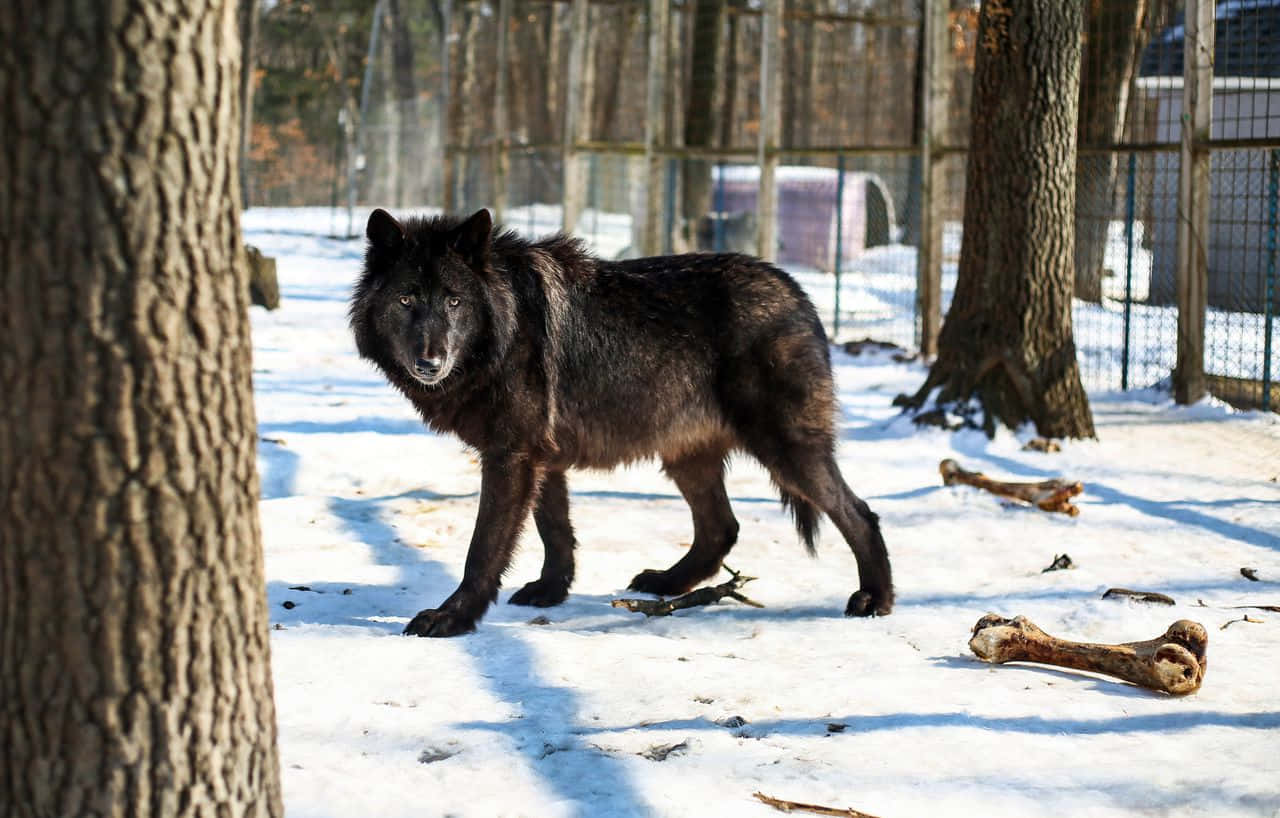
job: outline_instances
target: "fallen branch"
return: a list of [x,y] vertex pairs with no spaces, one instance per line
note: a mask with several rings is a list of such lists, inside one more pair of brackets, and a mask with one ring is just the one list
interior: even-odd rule
[[1211,607],[1215,607],[1228,610],[1249,609],[1263,610],[1271,612],[1280,613],[1280,605],[1247,604],[1245,605],[1219,606],[1209,606],[1201,600],[1197,600],[1197,606],[1206,608]]
[[1052,637],[1024,617],[1010,619],[988,613],[975,624],[969,646],[980,659],[996,664],[1014,661],[1026,661],[1104,674],[1151,689],[1177,695],[1191,694],[1200,688],[1206,668],[1207,632],[1203,626],[1189,620],[1180,620],[1172,624],[1162,636],[1150,640],[1112,645],[1073,642]]
[[753,796],[758,800],[783,812],[800,811],[832,816],[843,816],[847,818],[877,818],[867,813],[851,808],[838,808],[792,801],[772,797],[756,791]]
[[1018,483],[997,481],[979,472],[971,472],[964,469],[953,459],[945,459],[938,465],[944,484],[949,486],[958,483],[975,487],[1022,505],[1033,506],[1045,511],[1066,513],[1070,516],[1077,516],[1080,509],[1068,501],[1083,491],[1083,483],[1054,479],[1033,483]]
[[740,587],[757,578],[745,576],[726,567],[724,568],[733,576],[730,580],[715,586],[707,586],[670,599],[649,600],[628,598],[616,599],[611,602],[612,607],[643,613],[648,617],[669,615],[677,610],[713,604],[726,597],[731,598],[753,607],[763,608],[763,605],[739,593]]
[[1153,592],[1138,591],[1124,588],[1110,588],[1102,595],[1102,599],[1126,597],[1142,602],[1162,604],[1171,606],[1176,604],[1174,599],[1164,594]]
[[1226,622],[1220,626],[1220,630],[1225,630],[1232,624],[1239,622],[1244,622],[1256,624],[1261,624],[1265,621],[1260,619],[1255,619],[1247,615],[1246,615],[1238,619],[1233,619]]

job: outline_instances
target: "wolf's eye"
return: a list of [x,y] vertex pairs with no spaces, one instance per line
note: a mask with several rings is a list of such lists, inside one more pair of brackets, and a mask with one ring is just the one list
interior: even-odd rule
[[447,299],[447,306],[451,308],[457,308],[460,304],[460,298],[455,296]]
[[412,297],[408,295],[401,295],[399,298],[400,303],[406,307],[412,305]]

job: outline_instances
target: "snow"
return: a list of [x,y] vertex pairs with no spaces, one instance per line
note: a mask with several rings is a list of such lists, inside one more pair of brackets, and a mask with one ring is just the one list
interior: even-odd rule
[[[478,499],[477,461],[456,440],[427,433],[404,400],[356,356],[345,322],[346,300],[362,254],[362,242],[326,238],[345,229],[345,212],[251,210],[245,215],[246,239],[277,259],[284,301],[277,312],[253,311],[262,524],[272,622],[273,671],[286,809],[291,816],[634,816],[777,815],[751,793],[862,810],[875,815],[1270,816],[1280,815],[1280,701],[1275,694],[1280,615],[1225,606],[1280,603],[1280,429],[1275,416],[1236,412],[1213,400],[1178,408],[1162,392],[1092,393],[1099,440],[1067,443],[1059,455],[1023,452],[1028,430],[996,436],[919,429],[897,416],[890,399],[921,384],[925,368],[882,355],[834,355],[841,407],[839,462],[852,487],[880,514],[892,558],[899,601],[890,617],[855,621],[840,614],[858,579],[854,561],[832,526],[823,526],[818,559],[806,557],[762,470],[744,458],[732,463],[727,486],[743,531],[728,564],[758,579],[745,589],[764,609],[729,603],[650,620],[609,606],[640,569],[671,565],[692,536],[687,507],[655,465],[569,476],[579,543],[577,580],[565,605],[539,611],[505,604],[510,591],[538,574],[542,550],[530,525],[501,598],[473,635],[443,641],[399,637],[408,616],[445,598],[460,576]],[[984,666],[966,648],[971,626],[986,612],[1026,616],[1052,635],[1100,643],[1153,638],[1179,617],[1201,621],[1209,630],[1208,672],[1200,692],[1178,700],[1098,676],[1024,665]],[[942,486],[936,464],[944,457],[1007,479],[1079,478],[1086,484],[1077,519],[1011,507],[971,488]],[[1111,585],[1159,591],[1177,599],[1174,609],[1099,598]],[[1041,573],[1063,551],[1078,568]],[[677,744],[664,761],[643,754]],[[1256,568],[1262,583],[1241,577],[1242,566]],[[881,298],[890,319],[900,300]]]

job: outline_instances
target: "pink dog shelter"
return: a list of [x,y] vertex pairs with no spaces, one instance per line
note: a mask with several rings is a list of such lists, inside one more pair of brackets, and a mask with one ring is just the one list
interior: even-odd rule
[[[803,166],[782,166],[776,171],[778,260],[781,265],[793,265],[833,271],[836,249],[836,228],[838,173],[837,169]],[[874,173],[846,171],[844,175],[841,244],[842,265],[857,258],[866,248],[890,243],[895,222],[891,198],[883,181]],[[713,207],[727,214],[741,211],[756,212],[760,169],[756,166],[720,166],[713,170]]]

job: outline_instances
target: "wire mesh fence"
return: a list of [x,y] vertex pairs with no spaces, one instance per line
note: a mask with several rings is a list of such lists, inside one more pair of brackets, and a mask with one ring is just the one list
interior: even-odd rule
[[[360,82],[341,95],[343,118],[324,145],[287,144],[287,129],[272,125],[279,149],[254,165],[260,203],[382,205],[467,212],[483,206],[495,209],[506,226],[534,236],[568,227],[604,258],[635,257],[649,252],[738,251],[767,256],[803,280],[836,340],[867,336],[928,350],[954,288],[962,234],[970,90],[977,43],[977,1],[956,0],[638,0],[378,0]],[[1206,228],[1197,238],[1205,259],[1205,301],[1190,307],[1180,293],[1184,158],[1186,15],[1207,0],[1093,0],[1085,5],[1078,130],[1074,328],[1082,376],[1093,391],[1165,387],[1179,362],[1179,310],[1203,310],[1203,377],[1209,391],[1239,406],[1276,408],[1280,359],[1273,347],[1280,156],[1280,0],[1234,0],[1216,5],[1210,138],[1192,147],[1209,152]],[[411,58],[396,27],[418,11]],[[290,189],[284,177],[309,162],[309,175]]]

